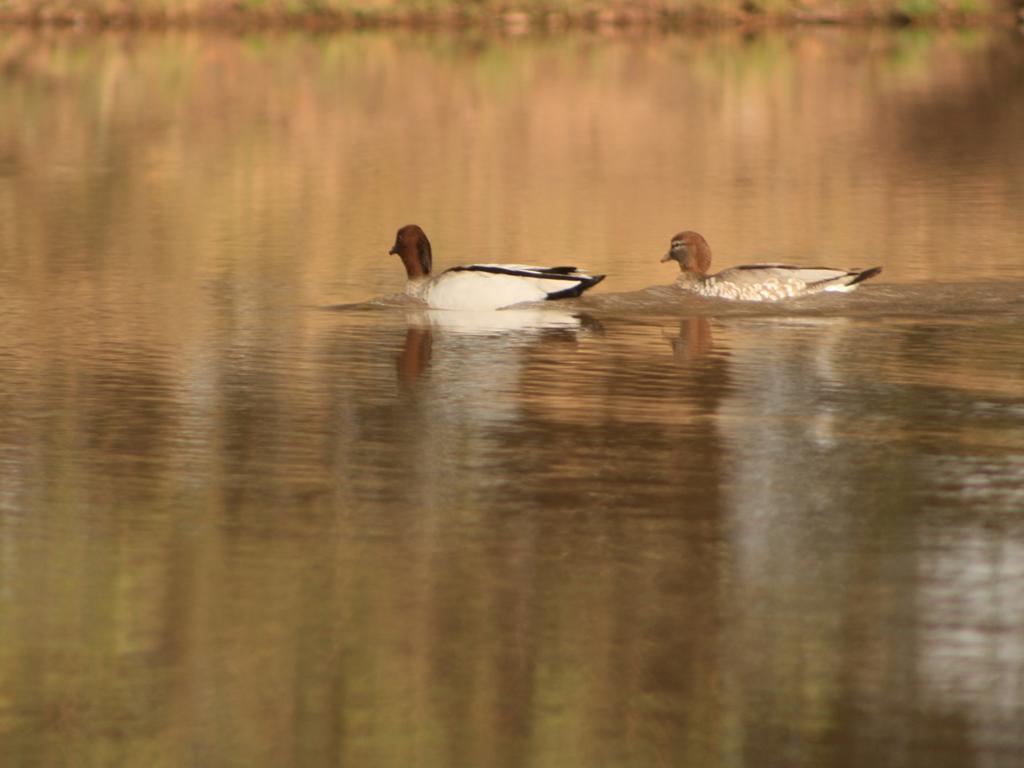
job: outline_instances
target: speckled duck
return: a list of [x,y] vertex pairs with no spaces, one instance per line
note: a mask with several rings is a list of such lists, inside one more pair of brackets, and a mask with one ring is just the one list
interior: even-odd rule
[[679,263],[681,272],[676,284],[703,297],[747,301],[774,301],[804,296],[821,292],[849,292],[855,290],[860,283],[880,273],[881,267],[865,269],[845,269],[826,267],[802,267],[771,263],[739,266],[726,269],[713,275],[707,275],[711,265],[711,249],[704,237],[694,231],[683,231],[672,238],[669,251],[662,257],[661,262],[673,260]]

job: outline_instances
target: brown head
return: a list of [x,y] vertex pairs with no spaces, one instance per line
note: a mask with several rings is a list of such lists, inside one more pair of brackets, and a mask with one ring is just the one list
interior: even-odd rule
[[679,263],[681,271],[695,273],[701,275],[706,275],[711,265],[711,250],[706,240],[699,234],[693,231],[684,231],[674,236],[671,241],[670,250],[662,257],[661,262],[674,260]]
[[395,242],[389,253],[398,255],[402,260],[409,279],[424,277],[430,274],[432,266],[432,255],[430,243],[422,229],[417,225],[407,225],[397,231]]

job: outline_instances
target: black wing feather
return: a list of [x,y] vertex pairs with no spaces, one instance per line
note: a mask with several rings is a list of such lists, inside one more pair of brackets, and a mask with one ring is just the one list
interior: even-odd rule
[[465,271],[533,278],[541,277],[545,279],[573,281],[579,281],[582,277],[571,273],[577,271],[575,267],[538,268],[533,270],[522,270],[492,265],[465,265],[449,268],[446,272],[458,272]]
[[573,287],[547,294],[546,300],[554,300],[579,297],[586,290],[601,282],[605,277],[605,275],[596,275],[591,277],[577,278],[579,280],[578,284]]

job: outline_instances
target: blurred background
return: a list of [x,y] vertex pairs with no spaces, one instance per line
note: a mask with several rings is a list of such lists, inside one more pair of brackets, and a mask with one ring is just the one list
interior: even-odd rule
[[[0,762],[5,766],[838,766],[1018,766],[1024,758],[1024,47],[1013,26],[819,26],[666,30],[638,27],[507,34],[483,28],[322,33],[284,29],[95,29],[11,26],[0,29]],[[400,300],[405,274],[389,249],[397,227],[414,222],[429,232],[438,268],[473,261],[579,265],[610,276],[582,300],[481,318],[423,311]],[[676,273],[659,259],[676,231],[695,228],[711,241],[717,268],[763,260],[885,268],[856,294],[759,308],[695,301],[671,286]]]

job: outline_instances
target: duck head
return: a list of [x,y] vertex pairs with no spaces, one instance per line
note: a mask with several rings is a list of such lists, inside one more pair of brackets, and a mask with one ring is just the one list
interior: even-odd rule
[[432,266],[432,254],[429,240],[421,228],[415,224],[404,226],[397,231],[395,242],[389,253],[399,256],[402,260],[409,279],[425,277],[430,274]]
[[662,257],[661,262],[674,260],[679,263],[681,271],[706,275],[711,265],[711,250],[706,240],[700,234],[693,231],[683,231],[672,238],[669,251]]

